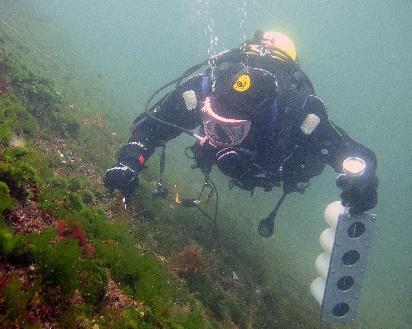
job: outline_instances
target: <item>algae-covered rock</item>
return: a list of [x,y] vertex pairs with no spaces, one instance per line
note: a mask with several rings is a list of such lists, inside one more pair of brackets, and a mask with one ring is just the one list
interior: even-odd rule
[[17,243],[17,240],[14,235],[9,229],[3,227],[1,228],[0,229],[0,254],[3,255],[8,255],[14,250]]
[[11,141],[11,147],[6,149],[3,154],[3,158],[7,161],[10,162],[15,161],[21,159],[25,156],[28,155],[29,151],[25,146],[21,145],[17,145],[16,141],[17,137],[13,137],[12,142],[14,139],[14,143],[13,145]]
[[5,212],[3,211],[11,209],[14,203],[14,199],[10,197],[10,192],[9,188],[4,182],[0,181],[0,213]]
[[14,324],[19,323],[22,319],[25,313],[26,308],[31,296],[25,292],[23,287],[23,283],[18,276],[14,276],[10,278],[6,286],[4,287],[3,291],[5,302],[4,304],[5,314],[1,317],[2,321],[1,328],[12,328]]
[[[20,201],[25,199],[32,194],[33,187],[39,182],[39,178],[36,170],[28,163],[24,160],[20,160],[16,161],[9,162],[0,162],[0,181],[7,185],[9,189],[9,193],[16,199]],[[4,187],[3,188],[3,194],[6,194]]]
[[19,136],[23,134],[28,135],[32,135],[37,129],[38,125],[33,116],[26,109],[25,105],[17,97],[11,96],[6,97],[0,98],[0,142],[12,142],[14,136]]
[[94,200],[94,196],[93,193],[88,190],[81,190],[80,193],[82,200],[85,204],[92,204]]

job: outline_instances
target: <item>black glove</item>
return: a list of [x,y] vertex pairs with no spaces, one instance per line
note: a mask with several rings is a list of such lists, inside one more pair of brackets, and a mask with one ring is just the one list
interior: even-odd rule
[[367,175],[355,176],[351,176],[346,174],[342,174],[338,176],[336,183],[338,187],[342,189],[341,197],[343,206],[350,206],[350,214],[359,214],[371,209],[375,207],[377,203],[377,194],[378,178],[375,176]]
[[127,166],[122,164],[119,164],[107,170],[103,178],[103,182],[106,187],[111,191],[118,189],[125,197],[129,197],[137,186],[139,182],[139,178],[134,170]]

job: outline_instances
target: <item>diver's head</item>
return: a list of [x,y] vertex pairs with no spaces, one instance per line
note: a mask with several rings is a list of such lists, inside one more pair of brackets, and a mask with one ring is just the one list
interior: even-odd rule
[[239,145],[247,136],[252,125],[255,121],[257,114],[270,109],[275,100],[277,88],[277,80],[274,74],[262,68],[256,68],[240,63],[223,63],[218,65],[204,77],[205,86],[205,102],[202,112],[202,117],[204,129],[212,145],[217,146],[232,146]]
[[259,30],[255,32],[253,41],[248,44],[247,49],[260,55],[270,55],[275,58],[283,60],[288,59],[296,62],[297,58],[296,48],[292,41],[287,35],[280,32],[270,31],[263,32]]
[[297,56],[296,49],[294,44],[288,36],[282,33],[272,31],[268,31],[263,33],[262,38],[262,42],[267,48],[272,49],[273,55],[282,55],[287,54],[288,57],[294,61],[296,61]]

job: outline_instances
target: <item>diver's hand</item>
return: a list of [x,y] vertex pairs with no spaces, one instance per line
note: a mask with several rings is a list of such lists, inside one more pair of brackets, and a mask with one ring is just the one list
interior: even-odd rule
[[133,192],[138,185],[139,181],[139,177],[135,171],[129,167],[120,163],[119,164],[107,170],[103,178],[103,182],[106,187],[111,191],[118,189],[125,197],[129,197]]
[[377,203],[377,194],[378,178],[375,176],[362,175],[357,177],[354,177],[346,174],[342,174],[338,176],[336,182],[337,186],[342,190],[341,197],[343,206],[349,206],[350,208],[349,212],[352,214],[359,214],[371,209],[375,207]]

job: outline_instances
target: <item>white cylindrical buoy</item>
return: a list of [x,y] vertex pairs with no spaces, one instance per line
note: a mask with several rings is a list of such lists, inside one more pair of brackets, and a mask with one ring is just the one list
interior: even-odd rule
[[330,203],[326,208],[324,212],[324,217],[327,224],[331,227],[335,229],[336,229],[338,221],[339,215],[343,214],[345,212],[345,208],[341,203],[341,201],[337,201]]
[[329,271],[332,253],[334,246],[336,231],[340,215],[344,214],[345,210],[340,201],[336,201],[329,204],[324,211],[324,217],[325,221],[329,226],[320,234],[319,241],[323,251],[315,260],[315,267],[317,272],[320,276],[315,279],[311,284],[310,289],[311,293],[318,303],[322,306],[323,300],[325,293],[325,289]]
[[325,251],[330,254],[332,253],[334,243],[335,235],[335,230],[331,228],[326,228],[321,234],[319,238],[320,245],[324,251]]
[[311,293],[315,299],[319,304],[320,305],[322,305],[322,303],[325,291],[326,284],[326,280],[321,277],[318,277],[311,283],[310,288]]
[[323,252],[316,258],[315,263],[315,267],[319,275],[325,279],[326,279],[329,271],[330,259],[331,255],[329,253]]

